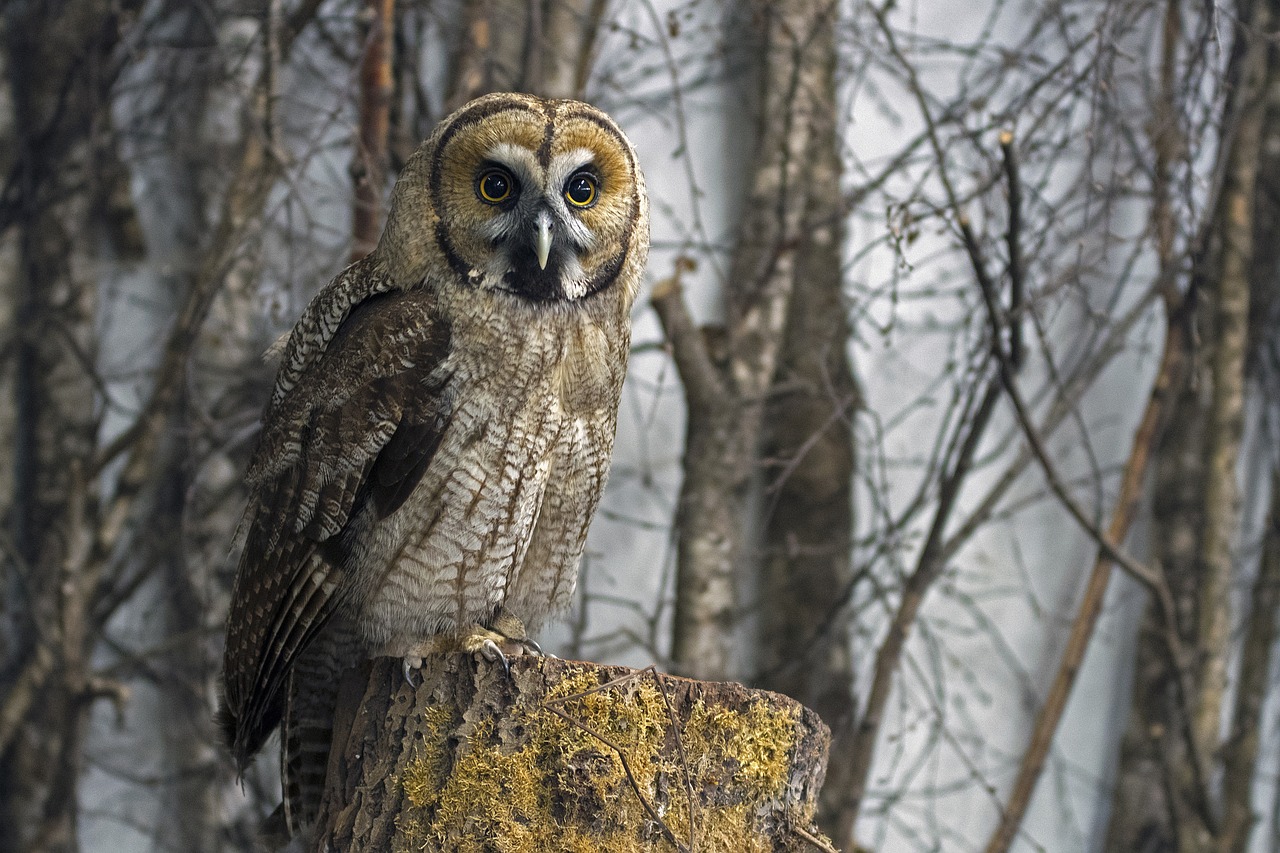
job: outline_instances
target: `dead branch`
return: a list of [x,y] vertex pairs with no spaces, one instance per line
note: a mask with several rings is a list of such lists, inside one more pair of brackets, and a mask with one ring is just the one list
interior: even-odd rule
[[684,257],[676,260],[672,275],[655,283],[652,292],[652,304],[658,316],[683,385],[688,406],[716,408],[726,405],[728,394],[724,381],[707,350],[703,333],[695,324],[685,304],[681,282],[682,275],[693,270],[693,263]]

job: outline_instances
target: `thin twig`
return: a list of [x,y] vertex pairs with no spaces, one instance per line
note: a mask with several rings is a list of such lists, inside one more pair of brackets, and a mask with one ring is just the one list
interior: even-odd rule
[[632,770],[625,752],[621,746],[581,721],[574,718],[561,709],[548,702],[543,706],[567,722],[579,728],[612,749],[617,756],[632,787],[644,808],[654,822],[658,825],[669,842],[681,853],[693,853],[678,840],[671,829],[649,801],[642,790]]
[[1022,332],[1022,314],[1025,297],[1025,272],[1021,249],[1021,185],[1013,133],[1005,130],[999,136],[1008,193],[1008,226],[1006,241],[1009,258],[1008,263],[1008,272],[1010,283],[1008,322],[1009,330],[1009,358],[1014,370],[1021,369],[1025,356]]
[[839,853],[839,851],[823,838],[812,833],[800,827],[795,827],[795,833],[812,846],[826,853]]
[[[1024,817],[1096,626],[1113,566],[1119,565],[1153,591],[1156,601],[1166,601],[1167,585],[1162,576],[1128,558],[1116,545],[1125,537],[1133,520],[1151,453],[1165,419],[1169,396],[1183,370],[1184,342],[1179,316],[1167,314],[1167,332],[1161,362],[1124,471],[1109,529],[1105,533],[1097,528],[1065,489],[1035,428],[1016,385],[1009,356],[998,345],[1002,315],[996,293],[980,267],[981,256],[972,250],[970,256],[992,326],[1001,380],[1017,415],[1017,420],[1050,485],[1068,511],[1099,545],[1098,553],[1073,623],[1068,642],[1046,699],[1038,713],[1009,798],[986,848],[987,853],[1004,853],[1013,841]],[[1171,648],[1172,655],[1181,657],[1180,644]],[[1198,773],[1196,751],[1193,747],[1193,769]]]
[[678,758],[681,765],[688,805],[688,816],[690,831],[689,847],[692,853],[697,853],[698,847],[697,827],[694,791],[690,769],[684,748],[681,729],[670,700],[664,676],[655,669],[650,667],[661,694],[675,740]]
[[866,706],[853,736],[850,777],[853,790],[850,795],[855,819],[864,797],[880,726],[911,627],[914,623],[928,591],[946,564],[942,551],[945,529],[971,467],[974,454],[993,414],[1000,390],[999,378],[990,377],[980,402],[964,434],[954,466],[941,480],[933,522],[912,574],[907,578],[899,604],[877,654]]

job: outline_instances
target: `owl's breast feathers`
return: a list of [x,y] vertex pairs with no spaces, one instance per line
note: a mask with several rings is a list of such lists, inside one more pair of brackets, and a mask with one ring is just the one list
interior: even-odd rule
[[282,688],[292,662],[341,603],[352,522],[368,506],[375,521],[395,511],[413,490],[432,459],[450,418],[447,363],[451,337],[451,325],[435,311],[432,294],[420,291],[381,293],[363,301],[346,317],[322,351],[266,410],[260,441],[247,475],[251,494],[245,517],[248,532],[232,596],[225,662],[225,703],[220,716],[228,744],[243,767],[280,720],[283,700]]

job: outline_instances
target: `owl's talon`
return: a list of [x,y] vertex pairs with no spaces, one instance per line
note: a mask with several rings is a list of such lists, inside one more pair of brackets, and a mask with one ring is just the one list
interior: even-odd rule
[[510,667],[506,656],[496,642],[491,639],[485,639],[480,647],[479,652],[483,657],[492,663],[500,663],[508,677],[510,676]]
[[412,656],[405,656],[402,660],[402,669],[405,681],[412,690],[416,690],[418,685],[414,681],[413,673],[422,667],[423,661],[422,657]]

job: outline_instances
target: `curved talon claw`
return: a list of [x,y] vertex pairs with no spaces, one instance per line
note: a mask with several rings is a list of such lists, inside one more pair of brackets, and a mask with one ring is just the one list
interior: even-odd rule
[[480,652],[485,658],[491,662],[500,663],[508,677],[510,676],[510,667],[506,656],[498,645],[491,639],[486,639],[481,646]]
[[402,669],[405,681],[411,689],[416,690],[417,686],[413,677],[413,672],[421,667],[422,663],[420,658],[414,663],[410,657],[405,657],[402,661]]
[[525,638],[519,641],[519,642],[535,655],[542,656],[547,656],[543,651],[540,645],[535,641],[529,638]]

